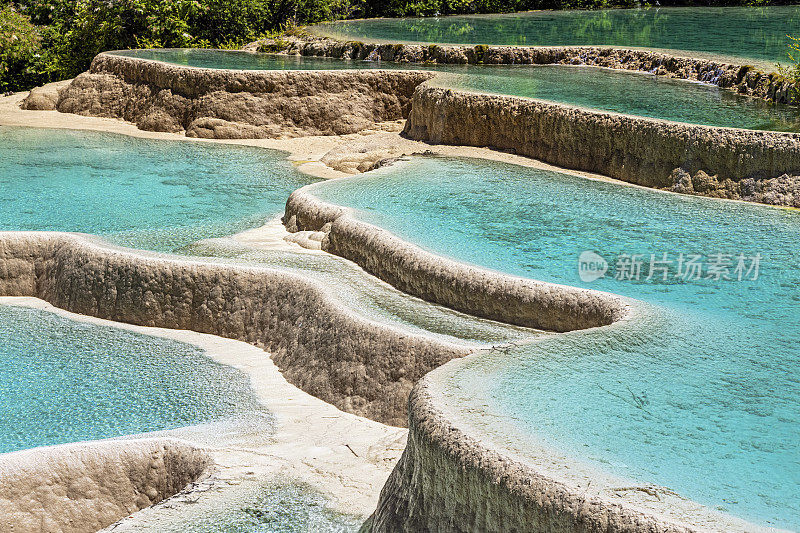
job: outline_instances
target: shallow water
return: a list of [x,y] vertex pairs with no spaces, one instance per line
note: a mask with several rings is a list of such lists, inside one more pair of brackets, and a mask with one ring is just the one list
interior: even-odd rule
[[351,39],[428,42],[434,43],[539,46],[577,45],[603,45],[693,51],[774,63],[787,61],[788,34],[800,37],[800,6],[771,6],[767,7],[682,7],[631,9],[542,11],[496,15],[483,15],[396,19],[380,19],[341,21],[318,26],[320,31]]
[[279,151],[191,142],[135,139],[120,135],[73,131],[0,127],[0,230],[65,231],[90,233],[120,245],[199,256],[211,256],[216,262],[227,256],[248,264],[279,268],[317,279],[346,306],[368,319],[395,325],[422,334],[435,334],[444,340],[469,343],[502,342],[531,336],[532,331],[474,318],[415,299],[378,282],[342,259],[324,255],[312,255],[273,251],[261,252],[246,248],[222,236],[258,226],[282,213],[290,192],[315,180],[297,172]]
[[[471,368],[451,378],[455,386],[474,393],[480,385],[486,394],[474,400],[492,415],[501,417],[532,444],[543,442],[611,473],[668,487],[702,503],[765,525],[800,529],[800,451],[797,446],[800,418],[800,218],[797,211],[668,194],[504,164],[465,159],[419,158],[342,182],[317,184],[310,190],[322,199],[358,209],[358,216],[437,253],[487,267],[532,278],[599,289],[640,299],[654,307],[646,327],[549,337],[507,355],[473,363]],[[583,251],[595,252],[609,263],[606,276],[590,283],[580,280],[577,260]],[[696,279],[688,261],[698,254],[702,279]],[[640,254],[638,280],[626,255]],[[758,276],[750,268],[757,253],[760,257]],[[736,271],[741,253],[744,269]]]
[[507,343],[531,339],[544,333],[532,329],[513,326],[471,316],[409,296],[365,273],[361,268],[342,258],[327,254],[299,254],[291,252],[273,251],[264,252],[247,248],[228,239],[216,239],[198,242],[184,251],[195,255],[214,256],[214,261],[267,267],[312,279],[320,283],[320,287],[339,303],[361,317],[386,325],[399,327],[412,333],[435,337],[442,341],[470,346]]
[[331,509],[325,496],[305,484],[289,482],[245,480],[234,486],[216,487],[213,493],[205,493],[189,505],[175,504],[152,513],[148,511],[139,513],[115,527],[113,531],[124,531],[171,533],[342,533],[358,531],[364,518],[337,512]]
[[246,147],[190,142],[140,139],[120,135],[64,130],[0,127],[0,230],[45,230],[83,232],[102,236],[116,244],[159,251],[173,251],[199,239],[226,235],[261,225],[283,211],[286,199],[292,190],[315,181],[294,169],[281,152]]
[[260,420],[258,430],[267,434],[270,430],[268,414],[257,402],[246,375],[230,367],[213,362],[197,347],[176,341],[143,335],[114,328],[78,322],[44,311],[0,305],[0,453],[35,447],[164,430],[253,414]]
[[769,104],[762,100],[742,96],[715,86],[655,76],[651,74],[598,68],[554,65],[535,66],[525,65],[449,65],[432,66],[400,64],[372,61],[354,61],[213,50],[136,50],[113,53],[133,57],[137,57],[196,67],[268,70],[322,70],[392,68],[433,70],[446,74],[435,82],[440,85],[482,92],[528,97],[614,112],[704,125],[780,131],[800,131],[800,110],[783,105]]

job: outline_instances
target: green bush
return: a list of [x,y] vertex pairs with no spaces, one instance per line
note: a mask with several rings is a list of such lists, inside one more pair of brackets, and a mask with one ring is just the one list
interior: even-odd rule
[[[120,49],[155,47],[207,47],[234,48],[259,38],[270,32],[299,23],[310,23],[353,16],[357,11],[350,0],[18,0],[18,12],[8,6],[4,8],[4,19],[12,16],[16,26],[26,20],[31,35],[39,35],[44,57],[37,65],[41,79],[62,79],[73,77],[87,69],[93,57],[101,51]],[[31,85],[22,79],[20,86]],[[31,26],[31,21],[41,29]]]
[[19,13],[11,5],[0,5],[0,92],[15,91],[24,89],[47,81],[45,76],[39,72],[42,52],[40,33],[27,17]]

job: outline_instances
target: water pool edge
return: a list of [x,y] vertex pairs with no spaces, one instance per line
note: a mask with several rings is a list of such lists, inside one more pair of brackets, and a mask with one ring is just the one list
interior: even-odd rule
[[[58,109],[63,112],[108,116],[135,122],[140,129],[182,132],[191,137],[235,139],[347,133],[377,122],[408,117],[404,135],[418,141],[458,145],[488,146],[509,150],[567,168],[585,170],[647,186],[671,188],[678,192],[756,201],[789,201],[770,194],[789,183],[792,187],[800,170],[800,134],[694,125],[587,109],[514,96],[484,94],[439,87],[429,81],[434,73],[417,71],[238,71],[185,67],[162,62],[103,53],[94,58],[91,71],[83,74],[60,92]],[[299,124],[272,108],[285,97],[273,98],[275,92],[281,95],[296,83],[302,87],[303,96],[294,99],[314,108],[313,101],[321,94],[336,94],[336,105],[326,106],[323,114],[333,112],[343,127],[319,124],[323,115],[304,117]],[[149,104],[133,114],[118,108],[110,86]],[[164,106],[164,102],[149,96],[152,84],[173,94],[175,106]],[[368,87],[376,93],[365,97],[356,105],[341,97]],[[195,110],[189,119],[172,117],[176,110],[189,106]],[[253,114],[253,101],[264,108]],[[558,125],[554,134],[547,125]]]
[[[665,51],[608,46],[564,46],[462,45],[420,44],[397,42],[364,42],[345,39],[319,31],[313,26],[308,35],[301,37],[289,37],[283,47],[269,51],[283,54],[348,59],[368,59],[408,63],[515,65],[539,65],[558,64],[594,66],[623,70],[634,70],[674,78],[708,83],[743,94],[780,103],[799,103],[791,97],[793,84],[775,72],[763,72],[748,64],[692,56],[690,52],[678,55],[669,50]],[[255,42],[244,49],[258,50],[262,44]]]
[[[486,356],[481,351],[453,360],[427,373],[413,389],[409,401],[409,438],[406,450],[381,494],[380,503],[368,526],[375,532],[435,530],[456,522],[462,527],[492,531],[525,530],[533,524],[544,530],[567,531],[645,531],[670,532],[703,530],[746,531],[768,530],[700,504],[662,488],[643,485],[596,470],[579,480],[594,485],[591,495],[571,481],[548,474],[540,465],[554,459],[546,455],[542,462],[532,463],[488,442],[485,434],[466,423],[474,408],[466,414],[458,410],[465,404],[448,397],[443,384],[454,371]],[[323,249],[356,262],[369,272],[405,291],[479,315],[498,311],[487,302],[500,302],[513,316],[521,311],[515,297],[537,310],[542,304],[557,324],[537,322],[537,327],[548,326],[569,335],[617,334],[624,343],[626,329],[643,327],[651,313],[640,302],[606,293],[551,284],[543,284],[563,299],[570,310],[565,316],[547,293],[525,294],[510,275],[474,267],[425,251],[380,228],[356,219],[350,209],[328,203],[313,196],[314,184],[294,192],[287,203],[285,223],[290,231],[324,230]],[[596,491],[622,486],[653,496],[646,501],[631,498],[615,500]],[[576,320],[583,306],[605,310],[591,322]],[[566,468],[579,472],[587,467],[574,460]],[[477,298],[469,279],[478,279]],[[494,314],[494,319],[510,318]]]

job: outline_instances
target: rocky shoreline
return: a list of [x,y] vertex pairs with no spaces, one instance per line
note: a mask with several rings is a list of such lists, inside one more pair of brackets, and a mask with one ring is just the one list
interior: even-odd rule
[[154,61],[99,54],[92,63],[90,70],[63,87],[54,88],[48,96],[34,90],[22,105],[26,109],[46,109],[51,105],[60,112],[120,119],[134,123],[142,130],[165,132],[184,132],[187,137],[230,139],[290,137],[316,135],[342,135],[362,131],[378,123],[406,118],[410,109],[410,101],[415,87],[434,75],[430,73],[411,71],[361,71],[357,72],[313,71],[244,71],[190,68]]
[[489,146],[538,159],[562,167],[596,173],[639,185],[687,194],[768,203],[781,206],[800,207],[800,134],[700,126],[597,111],[517,97],[481,94],[423,84],[415,92],[404,134],[417,140],[455,145]]
[[794,84],[777,72],[763,72],[751,65],[741,65],[707,59],[675,56],[667,53],[636,49],[621,49],[606,47],[556,47],[427,45],[400,43],[366,43],[352,40],[344,41],[308,33],[301,36],[288,36],[251,43],[246,50],[296,55],[356,60],[374,60],[426,64],[488,64],[545,65],[550,64],[595,66],[616,69],[641,71],[663,76],[709,83],[746,95],[784,104],[799,104],[798,100],[792,96]]
[[[379,125],[405,119],[404,136],[428,143],[485,147],[509,151],[565,168],[597,173],[630,183],[682,193],[800,208],[800,134],[700,126],[592,110],[507,95],[489,95],[441,87],[429,82],[436,73],[407,70],[299,71],[243,71],[194,68],[102,53],[95,58],[91,70],[67,84],[59,84],[32,91],[22,104],[25,109],[56,109],[62,112],[132,121],[142,130],[181,133],[189,137],[224,139],[287,138],[314,135],[342,135],[383,128]],[[367,48],[320,38],[310,41],[290,40],[283,52],[359,58]],[[556,62],[564,50],[497,47],[486,51],[483,61],[516,61],[521,53],[531,61]],[[720,66],[706,61],[672,58],[676,77],[701,76]],[[461,47],[441,47],[441,62],[476,60],[478,56]],[[375,45],[371,53],[397,60],[397,54],[433,53],[415,49]],[[629,51],[636,60],[625,65],[647,67],[651,52]],[[366,171],[377,163],[367,160],[356,165],[344,161],[340,167]],[[597,49],[598,56],[618,62],[623,51]],[[732,79],[735,66],[727,65],[720,80]]]

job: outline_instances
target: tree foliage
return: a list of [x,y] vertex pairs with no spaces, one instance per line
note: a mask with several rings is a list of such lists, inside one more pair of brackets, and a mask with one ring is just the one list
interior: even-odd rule
[[11,5],[0,5],[0,92],[15,91],[40,83],[44,77],[39,72],[39,65],[42,51],[40,33],[27,17],[19,13]]

